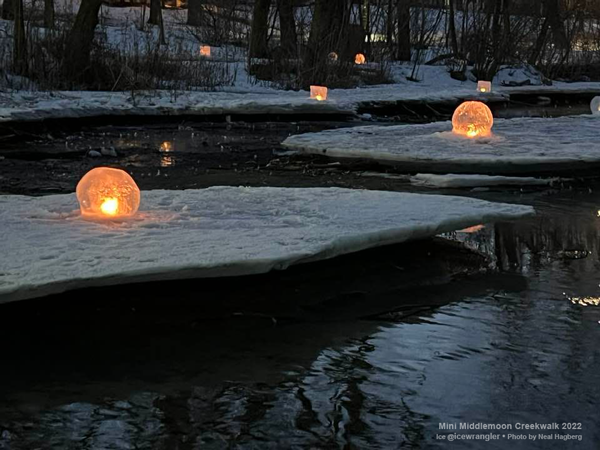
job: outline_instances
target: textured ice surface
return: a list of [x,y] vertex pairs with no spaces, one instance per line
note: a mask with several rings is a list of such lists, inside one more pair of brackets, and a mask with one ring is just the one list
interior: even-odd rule
[[438,165],[455,164],[460,172],[471,172],[481,166],[497,166],[504,170],[519,171],[520,166],[527,166],[528,171],[537,164],[554,165],[559,169],[561,164],[600,162],[600,150],[598,143],[600,124],[600,116],[584,115],[550,119],[546,118],[527,118],[495,121],[492,137],[471,139],[453,134],[451,122],[441,122],[422,125],[372,126],[338,129],[292,136],[284,141],[283,146],[308,153],[321,154],[334,157],[364,158],[382,162],[427,164],[432,170]]
[[141,209],[136,218],[121,222],[91,222],[80,217],[75,194],[40,197],[0,196],[0,228],[3,232],[0,244],[0,302],[31,298],[87,286],[113,285],[141,281],[240,275],[262,273],[275,269],[284,269],[293,264],[324,259],[372,247],[427,237],[495,220],[516,218],[533,213],[533,208],[519,205],[497,204],[469,198],[330,188],[299,189],[215,187],[203,190],[169,191],[143,191]]
[[435,187],[449,188],[499,186],[515,185],[516,186],[539,186],[550,185],[561,180],[557,178],[512,177],[502,176],[477,175],[463,174],[449,174],[445,175],[429,174],[417,174],[414,176],[410,177],[411,184]]

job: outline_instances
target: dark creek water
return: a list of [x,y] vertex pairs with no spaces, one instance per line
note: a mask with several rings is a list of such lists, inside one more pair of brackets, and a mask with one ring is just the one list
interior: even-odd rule
[[[3,307],[3,344],[0,390],[0,449],[72,448],[83,449],[201,449],[434,448],[597,449],[600,445],[598,404],[600,400],[600,184],[584,190],[521,194],[499,191],[482,194],[487,199],[534,204],[539,214],[531,219],[485,227],[473,233],[457,233],[447,236],[487,255],[495,270],[473,277],[457,278],[449,285],[379,291],[375,288],[343,298],[304,317],[266,313],[201,316],[196,309],[175,302],[170,310],[168,292],[140,288],[141,300],[164,302],[163,308],[150,308],[141,319],[134,306],[102,312],[102,299],[95,299],[97,310],[39,310],[21,305],[17,311]],[[499,438],[491,441],[456,440],[450,443],[454,432],[440,429],[440,424],[509,424],[513,431],[495,431]],[[539,435],[541,431],[520,431],[516,425],[539,423],[576,424],[550,433],[551,440],[509,439],[508,435]],[[266,284],[281,305],[315,292]],[[220,302],[193,289],[193,282],[185,290],[191,302]],[[131,295],[112,290],[107,301],[129,303]],[[78,293],[80,303],[107,294],[101,291]],[[342,270],[325,285],[351,282]],[[422,245],[397,248],[417,255]],[[459,430],[459,434],[489,433]],[[356,264],[370,265],[368,257]]]
[[[532,204],[539,215],[516,223],[503,223],[444,237],[486,256],[461,255],[459,250],[425,242],[400,246],[376,253],[261,277],[216,282],[192,281],[83,291],[0,307],[0,449],[349,449],[439,448],[592,449],[600,448],[600,256],[600,183],[579,184],[572,190],[551,191],[508,189],[476,194],[448,190],[446,194],[475,195],[488,200]],[[349,163],[340,166],[285,155],[278,143],[289,134],[349,124],[216,124],[180,124],[148,127],[111,127],[75,134],[40,136],[26,143],[6,141],[1,149],[0,193],[33,194],[72,192],[79,177],[95,165],[116,165],[130,170],[143,189],[204,187],[216,184],[344,187],[402,190],[410,187],[400,180],[361,176]],[[462,424],[494,424],[510,426],[490,441],[463,438],[449,442],[454,433],[474,435],[491,431],[441,429]],[[551,432],[517,429],[518,424],[531,425],[557,423],[560,429]],[[114,148],[118,156],[88,157],[88,151]]]

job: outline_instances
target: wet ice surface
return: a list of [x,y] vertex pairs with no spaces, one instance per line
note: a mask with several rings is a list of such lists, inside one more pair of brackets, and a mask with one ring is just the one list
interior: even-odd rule
[[[118,449],[231,448],[435,448],[598,449],[597,405],[600,400],[600,308],[591,301],[574,300],[600,298],[598,267],[600,185],[591,190],[596,191],[528,194],[518,200],[535,206],[540,215],[513,225],[505,224],[454,237],[495,257],[503,272],[453,284],[451,288],[429,289],[397,293],[397,305],[433,301],[446,304],[403,319],[392,312],[377,319],[341,319],[355,306],[339,304],[312,321],[278,321],[276,326],[268,316],[198,321],[179,326],[134,327],[127,317],[114,316],[106,322],[64,330],[50,328],[37,338],[13,332],[3,354],[3,371],[0,392],[0,449],[50,448]],[[582,432],[557,432],[583,435],[583,441],[457,441],[451,444],[434,439],[442,422],[526,423],[581,422]],[[486,200],[515,201],[514,194],[486,193]],[[372,293],[365,300],[376,305],[380,298]],[[20,317],[25,329],[28,317]]]

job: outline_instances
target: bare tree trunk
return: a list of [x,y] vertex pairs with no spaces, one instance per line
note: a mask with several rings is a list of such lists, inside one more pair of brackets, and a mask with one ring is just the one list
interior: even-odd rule
[[158,11],[158,15],[159,37],[159,41],[160,45],[166,45],[163,16],[162,11],[162,3],[161,6]]
[[344,14],[344,2],[340,1],[320,0],[316,0],[311,27],[308,46],[313,56],[313,62],[317,60],[324,60],[329,52],[334,51],[339,52],[339,43],[340,33],[342,29],[342,22]]
[[545,16],[548,21],[550,28],[552,31],[554,43],[559,47],[565,49],[569,48],[569,43],[567,37],[563,19],[561,14],[562,10],[561,5],[559,0],[545,0]]
[[94,37],[95,28],[98,23],[98,13],[103,0],[82,0],[72,28],[69,34],[68,40],[69,44],[66,48],[63,60],[63,69],[66,75],[72,80],[81,79],[89,67],[91,48]]
[[549,27],[549,23],[546,17],[543,21],[539,35],[537,37],[535,46],[533,51],[529,58],[529,63],[532,65],[537,65],[539,61],[541,55],[547,38]]
[[1,18],[5,20],[14,20],[17,1],[18,0],[4,0],[3,2],[1,14]]
[[202,13],[202,6],[203,0],[188,0],[188,17],[187,21],[188,25],[198,26],[201,25]]
[[151,0],[150,5],[150,15],[148,21],[149,24],[160,25],[161,18],[162,14],[162,0]]
[[55,19],[54,0],[44,0],[44,27],[46,28],[53,29],[55,25]]
[[449,28],[450,42],[453,54],[458,57],[459,51],[458,42],[456,30],[455,17],[455,0],[449,0]]
[[394,7],[393,0],[388,0],[386,20],[386,40],[389,52],[393,54],[394,46],[393,42],[394,40],[395,29],[394,10],[393,12]]
[[397,59],[403,61],[410,61],[411,59],[410,25],[410,0],[398,0],[397,8],[398,20]]
[[367,44],[370,52],[371,36],[370,30],[371,26],[370,4],[370,0],[362,0],[360,7],[361,9],[360,19],[361,21],[361,25],[366,34],[367,38]]
[[268,35],[268,17],[271,0],[255,0],[253,12],[252,25],[250,40],[249,54],[251,58],[264,58],[268,57],[267,37]]
[[277,0],[277,4],[279,15],[281,38],[281,44],[286,53],[291,55],[297,53],[297,43],[296,26],[295,22],[293,0]]
[[14,11],[14,47],[13,60],[15,72],[21,75],[27,75],[28,71],[27,44],[26,39],[24,18],[23,5],[23,0],[17,0]]

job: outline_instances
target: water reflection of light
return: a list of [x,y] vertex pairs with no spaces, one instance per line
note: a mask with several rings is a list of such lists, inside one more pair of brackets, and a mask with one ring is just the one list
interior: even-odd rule
[[174,165],[174,161],[172,157],[170,156],[162,156],[160,162],[160,166],[163,167],[170,167]]
[[600,306],[600,298],[596,297],[572,297],[571,299],[570,297],[571,303],[586,307],[589,306]]
[[170,167],[174,165],[174,158],[171,156],[165,154],[167,154],[173,151],[173,143],[169,141],[165,141],[161,143],[159,150],[161,153],[165,153],[160,160],[160,167]]
[[485,228],[485,226],[481,224],[479,225],[478,225],[459,230],[459,232],[466,233],[475,233]]

